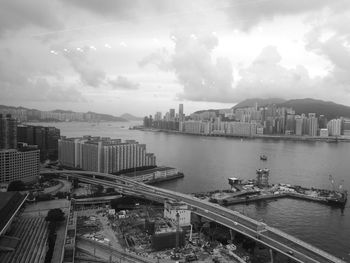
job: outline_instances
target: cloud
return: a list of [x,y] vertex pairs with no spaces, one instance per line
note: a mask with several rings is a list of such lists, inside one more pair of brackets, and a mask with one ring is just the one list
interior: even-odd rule
[[73,49],[69,52],[63,52],[64,57],[68,60],[72,67],[78,74],[82,83],[89,86],[97,88],[104,84],[106,80],[106,73],[102,70],[96,66],[95,66],[93,62],[89,60],[89,54],[91,49],[88,47]]
[[336,92],[340,95],[347,95],[350,99],[350,77],[349,73],[350,63],[350,30],[345,25],[350,23],[350,12],[348,11],[338,16],[333,16],[330,14],[328,18],[322,23],[320,23],[309,31],[305,38],[307,50],[325,58],[330,62],[332,66],[328,74],[324,79],[324,84],[332,88],[332,94]]
[[241,0],[229,3],[232,3],[225,9],[228,16],[232,21],[234,26],[246,31],[250,30],[253,26],[257,25],[261,22],[271,20],[276,16],[304,14],[304,13],[316,11],[326,8],[330,9],[334,12],[342,12],[347,5],[349,8],[349,1],[345,0],[340,0],[336,1],[330,0],[310,0],[306,1],[302,0],[287,1],[273,0],[260,0],[252,1]]
[[11,101],[25,102],[30,101],[46,101],[69,102],[84,102],[85,100],[84,96],[78,91],[77,87],[65,84],[58,84],[62,82],[62,78],[58,72],[53,73],[47,70],[42,70],[40,66],[33,64],[33,60],[28,66],[23,60],[24,58],[20,55],[16,54],[9,49],[0,49],[0,82],[1,92],[0,101],[5,104]]
[[20,0],[0,0],[0,37],[14,30],[18,30],[25,27],[32,26],[36,26],[44,28],[55,29],[62,28],[62,24],[60,20],[58,15],[56,15],[55,8],[51,1],[41,0],[32,1]]
[[[330,39],[323,44],[310,39],[310,43],[315,43],[312,47],[316,52],[325,54],[335,66],[329,74],[323,77],[310,77],[308,69],[301,65],[297,65],[293,68],[287,68],[281,65],[282,58],[275,46],[268,46],[262,49],[261,53],[256,57],[250,65],[238,71],[239,78],[234,83],[232,63],[226,58],[214,58],[213,51],[218,43],[216,36],[212,34],[199,36],[195,39],[189,35],[177,35],[172,37],[175,44],[174,52],[159,50],[147,56],[139,62],[140,67],[150,64],[156,65],[162,71],[173,71],[178,81],[183,87],[183,92],[178,95],[178,99],[185,99],[193,101],[222,102],[234,103],[249,98],[259,97],[263,98],[280,97],[286,99],[312,97],[342,101],[345,96],[349,97],[350,88],[350,77],[346,70],[350,67],[350,49],[343,45],[344,38]],[[330,88],[334,90],[330,95]]]
[[127,78],[123,76],[119,76],[115,79],[111,79],[108,81],[111,86],[113,89],[128,90],[135,90],[139,88],[139,84],[131,81]]
[[239,72],[241,78],[238,82],[234,90],[235,95],[235,99],[239,101],[243,99],[255,97],[268,98],[274,97],[289,98],[299,98],[313,96],[315,92],[315,86],[321,82],[318,78],[311,79],[307,70],[305,67],[299,65],[292,69],[288,69],[280,65],[281,57],[275,46],[266,46],[261,52],[257,58],[246,68],[241,69]]
[[232,101],[232,87],[233,79],[231,62],[225,58],[220,58],[214,59],[212,56],[213,49],[218,45],[218,40],[216,36],[212,34],[202,35],[196,36],[195,38],[190,35],[184,35],[179,34],[170,36],[175,44],[175,49],[174,54],[170,55],[164,49],[145,57],[139,63],[140,67],[149,64],[153,64],[157,66],[162,70],[173,70],[179,82],[184,88],[183,92],[178,95],[180,99],[186,99],[196,101]]
[[166,11],[173,11],[173,9],[176,5],[173,1],[169,0],[154,0],[150,1],[136,0],[131,1],[129,0],[120,0],[106,1],[86,0],[82,1],[78,0],[61,0],[61,2],[69,4],[75,6],[75,7],[84,9],[92,13],[102,16],[110,16],[117,20],[129,20],[131,19],[137,21],[140,17],[144,17],[145,15],[160,14]]
[[153,64],[154,65],[158,68],[164,71],[169,71],[171,68],[171,58],[169,53],[167,49],[163,48],[160,49],[148,55],[139,61],[138,65],[141,67],[143,67],[149,64]]

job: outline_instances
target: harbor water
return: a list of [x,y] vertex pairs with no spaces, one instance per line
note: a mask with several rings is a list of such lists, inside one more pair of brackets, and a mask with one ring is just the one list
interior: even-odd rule
[[[55,126],[61,130],[61,135],[69,137],[79,137],[85,135],[90,135],[126,139],[134,139],[147,145],[147,152],[155,153],[158,165],[162,165],[176,167],[186,175],[183,179],[163,183],[158,186],[186,193],[223,189],[229,189],[228,177],[238,177],[244,179],[253,179],[257,168],[270,168],[270,183],[283,183],[317,188],[332,189],[332,185],[329,179],[329,174],[333,176],[336,189],[341,183],[350,193],[350,143],[305,142],[276,140],[250,139],[199,136],[135,130],[131,130],[127,128],[135,123],[90,123],[66,122],[64,123],[41,123],[36,125]],[[342,209],[307,201],[288,199],[280,199],[276,201],[272,200],[246,205],[236,205],[231,208],[258,220],[262,220],[269,225],[293,235],[338,257],[350,262],[350,202]],[[267,155],[267,161],[259,160],[262,154]]]

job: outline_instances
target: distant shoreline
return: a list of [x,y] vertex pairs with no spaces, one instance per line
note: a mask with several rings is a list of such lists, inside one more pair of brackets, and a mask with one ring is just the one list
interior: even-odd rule
[[51,120],[30,120],[28,121],[24,121],[20,123],[25,125],[33,123],[72,123],[76,122],[83,123],[92,123],[90,124],[102,123],[107,122],[105,123],[116,122],[124,122],[126,123],[131,121],[127,120],[98,120],[94,121],[76,120],[69,121]]
[[178,131],[174,130],[170,130],[150,128],[146,128],[142,126],[135,126],[129,129],[131,129],[144,131],[161,132],[177,134],[181,134],[198,136],[211,137],[225,137],[230,138],[253,139],[266,139],[281,140],[298,141],[302,141],[311,142],[320,141],[329,143],[346,142],[350,142],[350,137],[321,137],[317,136],[317,137],[308,136],[286,135],[264,135],[246,136],[242,135],[224,134],[203,134],[183,132]]

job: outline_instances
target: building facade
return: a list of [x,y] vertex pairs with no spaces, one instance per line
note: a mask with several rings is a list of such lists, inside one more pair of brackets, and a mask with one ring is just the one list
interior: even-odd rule
[[328,131],[330,136],[340,136],[342,132],[342,119],[332,119],[332,120],[328,122],[327,127]]
[[24,182],[30,182],[35,180],[39,174],[40,152],[39,150],[33,150],[19,151],[12,149],[4,150],[0,151],[0,183],[9,183],[13,181],[20,180]]
[[17,123],[16,119],[12,118],[10,114],[5,114],[7,115],[0,114],[0,149],[16,149],[17,147]]
[[177,216],[178,218],[180,227],[189,226],[191,223],[191,210],[189,209],[187,204],[181,202],[165,201],[164,206],[164,218],[166,218],[170,220],[176,227],[177,223]]
[[156,157],[151,153],[146,153],[146,145],[137,142],[133,140],[128,140],[123,142],[119,139],[115,139],[95,137],[84,137],[82,138],[71,138],[67,139],[63,138],[58,141],[58,154],[60,163],[65,166],[83,169],[84,170],[108,173],[116,173],[120,171],[139,167],[152,166],[156,166]]
[[32,145],[37,145],[40,150],[40,160],[44,160],[48,159],[57,160],[58,156],[58,141],[60,137],[60,130],[54,127],[33,126],[31,125],[19,125],[17,128],[17,141],[26,143]]

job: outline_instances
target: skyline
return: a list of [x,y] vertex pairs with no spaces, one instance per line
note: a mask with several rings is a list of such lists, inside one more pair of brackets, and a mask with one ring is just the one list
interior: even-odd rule
[[285,3],[273,0],[223,2],[205,1],[186,2],[152,1],[146,4],[141,1],[111,1],[100,3],[92,1],[71,1],[57,0],[48,2],[40,0],[30,3],[19,0],[9,2],[1,1],[0,22],[0,85],[2,93],[0,104],[11,106],[21,106],[43,110],[65,109],[80,112],[94,111],[118,116],[126,112],[140,117],[157,111],[165,112],[172,105],[185,104],[187,113],[202,109],[231,107],[239,101],[254,97],[279,97],[290,99],[312,97],[347,105],[350,100],[349,79],[346,69],[350,63],[350,35],[346,25],[349,19],[350,5],[347,1],[316,1]]

